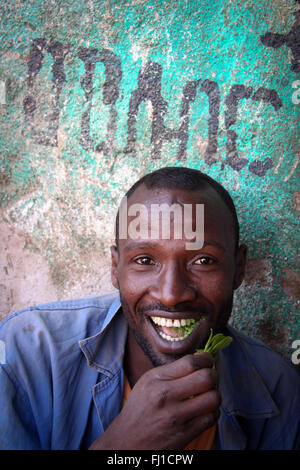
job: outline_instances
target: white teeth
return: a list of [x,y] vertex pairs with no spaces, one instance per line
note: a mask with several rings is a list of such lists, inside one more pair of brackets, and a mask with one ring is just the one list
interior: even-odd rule
[[166,340],[172,342],[177,341],[179,341],[185,338],[183,336],[181,337],[172,337],[168,335],[164,334],[164,333],[159,331],[160,336]]
[[153,322],[158,325],[160,326],[173,327],[188,326],[196,321],[193,319],[175,319],[173,320],[169,318],[167,318],[152,316],[154,317],[151,317]]
[[[194,319],[174,319],[152,316],[151,318],[152,320],[156,325],[170,327],[174,328],[178,328],[187,326],[192,325],[195,327],[200,322]],[[170,342],[179,341],[184,340],[186,336],[185,334],[179,337],[176,337],[170,336],[165,333],[159,329],[157,329],[157,331],[161,337]]]

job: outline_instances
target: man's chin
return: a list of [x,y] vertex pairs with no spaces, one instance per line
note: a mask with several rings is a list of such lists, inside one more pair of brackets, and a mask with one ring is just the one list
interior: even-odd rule
[[146,338],[135,331],[133,331],[134,338],[146,356],[150,361],[153,367],[157,367],[173,362],[183,356],[181,355],[169,354],[165,354],[154,350],[153,346],[145,339]]

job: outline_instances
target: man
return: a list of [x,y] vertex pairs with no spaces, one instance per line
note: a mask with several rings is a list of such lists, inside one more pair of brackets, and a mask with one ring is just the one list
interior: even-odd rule
[[[246,245],[239,245],[239,226],[233,202],[226,190],[212,179],[196,170],[184,168],[164,168],[144,176],[127,192],[125,204],[121,204],[116,223],[116,246],[112,247],[112,282],[120,293],[94,298],[51,303],[17,312],[2,323],[0,337],[6,347],[6,361],[1,367],[1,428],[0,447],[7,449],[299,449],[300,429],[300,382],[298,374],[291,365],[268,347],[246,336],[227,325],[232,307],[233,293],[243,281],[246,259]],[[209,353],[194,353],[205,345],[211,330],[232,336],[233,342],[220,352],[215,366]]]

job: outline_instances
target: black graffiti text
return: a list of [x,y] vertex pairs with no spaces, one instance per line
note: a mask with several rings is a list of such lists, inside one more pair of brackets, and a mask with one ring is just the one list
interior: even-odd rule
[[[207,144],[204,154],[206,165],[213,165],[217,159],[221,96],[218,82],[208,79],[190,80],[184,85],[179,113],[180,121],[177,129],[172,129],[166,126],[165,119],[168,112],[168,102],[163,98],[161,88],[163,69],[159,63],[149,61],[140,69],[136,89],[131,93],[127,118],[127,140],[124,144],[123,152],[135,156],[137,145],[137,126],[140,104],[149,101],[152,107],[151,130],[151,158],[160,159],[163,144],[174,140],[177,144],[177,159],[181,161],[185,160],[190,129],[190,119],[191,105],[199,94],[206,95],[208,104],[207,137]],[[116,102],[120,97],[120,88],[122,80],[121,60],[111,50],[81,47],[75,51],[75,56],[83,62],[84,74],[80,78],[80,84],[84,93],[84,103],[80,121],[80,130],[79,143],[85,151],[101,152],[110,155],[115,151],[114,143],[118,120]],[[58,132],[60,121],[60,99],[62,88],[67,85],[65,70],[65,57],[71,53],[69,46],[56,41],[50,41],[40,38],[32,42],[28,58],[27,82],[28,92],[24,100],[25,125],[29,127],[33,139],[36,144],[56,147],[58,143]],[[276,113],[283,104],[276,90],[263,87],[257,89],[241,84],[233,84],[225,98],[225,111],[224,120],[227,139],[225,163],[238,172],[248,164],[248,170],[262,178],[274,164],[271,158],[249,162],[245,156],[239,155],[237,143],[238,139],[237,124],[238,111],[241,99],[270,104]],[[36,83],[43,66],[44,58],[47,53],[52,56],[52,91],[49,106],[51,110],[48,119],[48,127],[44,130],[39,130],[36,115],[37,106],[36,93]],[[109,113],[106,134],[97,140],[91,136],[90,121],[93,101],[96,66],[99,62],[103,63],[105,78],[102,93],[103,105],[108,107]]]

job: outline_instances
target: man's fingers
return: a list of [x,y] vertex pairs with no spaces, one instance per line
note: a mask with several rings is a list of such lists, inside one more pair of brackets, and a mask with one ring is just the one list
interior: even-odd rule
[[173,390],[172,396],[179,400],[184,400],[189,398],[209,391],[209,390],[216,389],[218,384],[218,376],[217,372],[213,369],[209,368],[204,368],[197,370],[187,376],[181,377],[174,381],[174,384],[172,384]]
[[163,366],[157,367],[153,370],[157,379],[162,380],[173,380],[179,378],[184,377],[191,374],[195,371],[199,369],[206,368],[211,368],[213,365],[213,360],[211,355],[207,353],[203,353],[199,354],[193,354],[187,355],[169,364]]
[[178,416],[182,418],[182,422],[186,422],[189,421],[195,417],[204,415],[213,412],[217,412],[221,403],[221,396],[217,390],[211,390],[203,394],[195,396],[180,403],[178,410]]
[[220,414],[218,409],[208,413],[204,415],[198,416],[193,417],[190,421],[186,422],[185,427],[185,434],[187,438],[187,443],[191,442],[195,438],[207,429],[216,424],[219,418]]

